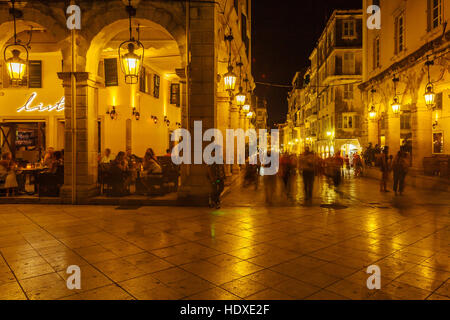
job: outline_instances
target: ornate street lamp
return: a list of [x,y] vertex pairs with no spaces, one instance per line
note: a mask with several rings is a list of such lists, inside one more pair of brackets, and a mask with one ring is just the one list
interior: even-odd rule
[[117,120],[118,116],[118,114],[115,108],[115,106],[112,106],[112,109],[107,111],[106,114],[109,115],[112,120]]
[[229,41],[229,51],[228,68],[228,72],[223,76],[224,80],[225,88],[229,93],[230,97],[235,89],[236,83],[237,78],[233,71],[233,67],[231,63],[231,41],[234,39],[231,33],[229,34],[231,35],[225,36],[225,41]]
[[435,103],[435,95],[433,85],[430,79],[430,66],[433,65],[434,65],[434,61],[429,61],[428,57],[427,55],[427,60],[425,64],[426,64],[427,68],[428,78],[428,82],[426,86],[425,95],[424,93],[425,102],[428,108],[431,109],[434,107]]
[[28,64],[29,55],[26,46],[20,44],[17,39],[16,18],[22,17],[22,11],[15,9],[15,0],[11,0],[12,6],[9,12],[13,15],[14,23],[14,44],[7,45],[4,51],[4,59],[9,77],[13,84],[17,83],[22,81],[26,73],[26,68]]
[[370,120],[375,120],[377,116],[377,112],[376,111],[375,106],[372,105],[371,109],[369,111],[369,116]]
[[133,115],[138,122],[140,119],[140,112],[134,107],[132,111],[132,117]]
[[144,55],[145,49],[143,45],[140,41],[135,39],[132,34],[132,17],[136,16],[136,10],[131,4],[131,0],[129,0],[129,4],[126,8],[129,16],[129,25],[130,39],[122,43],[119,47],[118,53],[122,70],[125,75],[125,82],[128,84],[137,84],[142,68],[144,59]]
[[401,107],[400,103],[399,98],[397,95],[396,86],[397,82],[399,82],[399,78],[394,75],[393,81],[394,85],[394,96],[392,106],[391,104],[392,111],[395,116],[399,115]]
[[[250,104],[250,100],[249,96],[246,96],[246,97],[243,107],[242,106],[243,111],[247,112],[250,111],[251,106]],[[252,93],[249,91],[248,90],[248,80],[249,82],[248,78],[245,78],[244,81],[246,84],[246,89],[248,93]]]
[[373,98],[376,91],[376,90],[372,88],[371,91],[371,107],[369,111],[369,119],[372,120],[376,120],[377,114],[376,109],[374,104],[374,100]]
[[239,67],[240,73],[239,71],[240,76],[240,80],[239,91],[237,95],[236,96],[236,103],[238,107],[242,107],[245,104],[246,96],[243,91],[242,82],[242,68],[243,64],[241,60],[237,65]]

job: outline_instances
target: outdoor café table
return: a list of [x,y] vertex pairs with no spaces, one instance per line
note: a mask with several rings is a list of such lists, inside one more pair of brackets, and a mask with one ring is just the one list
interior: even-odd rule
[[[41,167],[39,168],[20,168],[16,171],[19,173],[22,173],[24,177],[24,182],[23,186],[24,190],[20,190],[23,192],[28,194],[29,195],[33,195],[37,193],[38,193],[38,175],[43,171],[47,170],[47,168],[45,167]],[[27,177],[29,182],[28,185],[33,185],[35,189],[31,192],[26,190],[27,181]],[[32,176],[34,179],[33,183],[31,180]]]

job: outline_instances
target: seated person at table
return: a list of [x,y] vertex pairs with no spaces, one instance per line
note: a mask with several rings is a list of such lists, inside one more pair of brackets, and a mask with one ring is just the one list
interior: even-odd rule
[[100,162],[103,164],[108,164],[115,160],[114,159],[113,155],[112,157],[111,151],[108,147],[104,152],[104,156],[102,157]]
[[113,195],[118,196],[126,194],[126,189],[129,184],[129,180],[130,176],[128,170],[128,164],[125,156],[125,152],[121,151],[118,154],[115,160],[111,163],[110,174],[115,178],[113,183],[112,188]]
[[54,148],[50,147],[49,147],[44,157],[43,161],[43,165],[46,167],[50,167],[54,159],[53,160],[54,154]]
[[148,174],[146,175],[153,174],[160,174],[162,173],[162,169],[155,155],[153,150],[150,147],[146,152],[143,162],[143,167],[144,173]]
[[62,156],[62,154],[60,151],[56,151],[54,154],[52,163],[51,164],[48,171],[50,173],[56,174],[57,171],[59,167],[63,166],[64,164]]
[[16,164],[15,163],[12,159],[12,157],[11,153],[4,153],[6,154],[2,154],[2,159],[0,162],[0,179],[5,181],[4,183],[4,187],[7,191],[7,196],[12,195],[13,195],[14,191],[14,190],[18,188],[17,178],[16,177],[15,168]]

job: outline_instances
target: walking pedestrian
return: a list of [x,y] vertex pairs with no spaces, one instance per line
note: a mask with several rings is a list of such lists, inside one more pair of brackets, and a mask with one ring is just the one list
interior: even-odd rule
[[312,200],[314,182],[316,161],[314,153],[309,150],[309,147],[305,147],[305,151],[302,155],[300,159],[300,167],[302,171],[302,174],[304,186],[305,201],[308,202]]
[[[211,184],[210,203],[210,207],[216,207],[216,209],[220,209],[220,197],[224,189],[224,185],[225,175],[224,165],[216,162],[208,166],[208,177]],[[216,151],[212,151],[212,156],[214,157]]]
[[404,190],[404,184],[408,169],[409,165],[408,161],[408,157],[406,153],[405,152],[399,151],[393,162],[393,180],[394,178],[393,190],[395,191],[395,195],[398,195],[398,191],[400,195],[402,195]]
[[341,172],[344,162],[344,160],[340,154],[340,151],[337,151],[333,157],[331,162],[332,164],[333,174],[333,178],[334,186],[337,187],[340,185],[341,181]]
[[295,174],[295,169],[296,171],[294,156],[292,155],[287,154],[283,154],[283,155],[280,160],[280,162],[281,176],[283,181],[286,194],[288,198],[291,196],[291,192],[292,178]]
[[392,167],[392,157],[389,157],[389,147],[385,146],[382,153],[380,157],[380,169],[382,174],[380,184],[380,192],[389,192],[389,190],[387,190],[387,183],[389,179],[389,173]]
[[[272,205],[274,192],[275,192],[275,187],[277,180],[277,176],[276,174],[268,175],[270,174],[265,174],[265,172],[264,168],[271,168],[272,164],[269,160],[266,164],[265,162],[267,161],[263,161],[262,170],[264,184],[265,196],[266,203],[269,205]],[[271,151],[268,151],[267,154],[268,159],[271,159]]]

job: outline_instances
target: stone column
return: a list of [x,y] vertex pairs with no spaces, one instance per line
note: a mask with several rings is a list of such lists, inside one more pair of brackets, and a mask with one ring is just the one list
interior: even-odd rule
[[378,120],[370,120],[369,118],[368,123],[368,142],[373,144],[371,145],[376,146],[374,145],[378,144],[378,134],[379,136],[378,127]]
[[391,113],[389,114],[388,123],[388,135],[386,138],[386,143],[389,147],[389,153],[395,156],[400,149],[400,115],[395,116]]
[[423,173],[423,158],[432,156],[432,112],[428,110],[424,104],[416,104],[416,108],[412,108],[412,154],[412,164],[413,170],[419,173]]
[[[226,129],[230,127],[230,112],[229,108],[230,100],[228,93],[224,92],[218,92],[217,103],[217,127],[222,133],[224,141],[223,142],[223,148],[224,162],[226,158]],[[225,165],[225,173],[227,177],[231,177],[231,170],[230,165]]]
[[[216,19],[217,21],[216,5],[213,3],[199,1],[190,3],[190,42],[188,46],[190,58],[188,80],[190,96],[188,98],[188,104],[189,123],[188,128],[191,133],[192,142],[194,141],[194,121],[202,121],[203,132],[208,129],[216,127],[216,103],[217,81],[217,53],[218,39],[216,39]],[[189,167],[187,176],[184,183],[181,187],[178,194],[178,199],[182,204],[203,205],[207,205],[211,188],[207,175],[207,166],[203,164],[194,164],[192,156],[192,163]],[[195,145],[192,143],[192,155],[195,153]],[[203,143],[202,152],[207,143]]]
[[[233,104],[232,103],[230,113],[231,111],[231,128],[235,130],[239,129],[240,127],[240,121],[239,108]],[[232,173],[235,174],[239,174],[240,170],[240,168],[237,162],[237,140],[235,137],[234,150],[234,162],[232,166]]]
[[[185,69],[176,69],[176,73],[180,78],[180,90],[181,122],[181,128],[189,128],[189,121],[188,102],[187,83],[186,78]],[[180,169],[180,176],[181,184],[184,184],[188,175],[188,167],[183,165]]]
[[[62,72],[57,75],[63,82],[65,94],[65,128],[64,185],[61,189],[61,198],[64,203],[72,203],[73,181],[75,177],[75,198],[77,204],[83,204],[87,203],[89,198],[95,195],[98,191],[96,186],[98,173],[97,160],[98,141],[97,132],[97,112],[95,106],[95,95],[96,85],[95,81],[89,78],[89,73],[85,72],[75,72],[76,84],[76,119],[72,119],[72,100],[71,79],[72,73],[68,72]],[[74,150],[72,142],[73,134],[76,138],[76,148]],[[75,165],[72,161],[74,151],[76,152]],[[75,176],[72,175],[72,169],[74,165]],[[75,130],[73,127],[75,120],[76,122]]]

